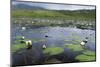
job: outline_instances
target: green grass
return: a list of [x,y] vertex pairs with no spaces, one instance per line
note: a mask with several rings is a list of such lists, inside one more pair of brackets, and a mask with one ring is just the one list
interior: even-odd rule
[[64,49],[60,47],[49,47],[51,48],[47,48],[43,50],[43,53],[46,54],[52,55],[56,55],[60,54],[64,52]]
[[[36,19],[34,18],[38,19],[36,18],[41,19],[37,21],[34,21],[34,24],[31,25],[36,26],[52,26],[53,27],[54,26],[67,27],[71,25],[73,26],[77,26],[75,27],[82,29],[80,28],[85,29],[93,29],[94,30],[95,29],[96,11],[94,10],[83,10],[71,11],[57,10],[59,11],[53,10],[29,10],[23,9],[25,10],[21,9],[14,9],[16,10],[12,10],[12,15],[11,13],[13,19],[14,18],[15,20],[19,20],[18,22],[15,22],[20,24],[20,22],[19,21],[23,22],[22,23],[24,22],[25,23],[30,20],[31,23],[32,19]],[[40,21],[40,20],[44,19],[49,20],[49,22],[47,21],[43,21],[45,22]],[[91,22],[92,26],[88,26],[85,24],[89,24],[87,23]],[[17,19],[20,18],[26,18],[24,20],[22,19]],[[52,22],[52,20],[56,20],[56,22]],[[65,21],[67,20],[74,20],[72,21]],[[61,21],[61,23],[60,25],[58,21]],[[80,24],[77,24],[77,22],[78,20],[79,22],[78,23]],[[84,21],[89,21],[87,22],[82,22]],[[92,22],[90,21],[94,21],[95,22]],[[84,25],[81,24],[84,23]],[[26,19],[27,18],[29,19]]]
[[88,10],[84,11],[86,10],[80,11],[76,10],[78,11],[65,11],[61,10],[63,11],[48,10],[24,10],[18,9],[16,10],[12,10],[12,17],[18,18],[19,17],[23,17],[36,18],[43,18],[56,19],[81,19],[82,21],[82,19],[86,20],[87,19],[91,19],[91,20],[95,19],[96,15],[95,17],[95,10]]

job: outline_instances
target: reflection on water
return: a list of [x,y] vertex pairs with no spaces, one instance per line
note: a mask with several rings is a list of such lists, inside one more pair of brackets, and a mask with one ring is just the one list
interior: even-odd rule
[[[12,38],[11,37],[12,41],[12,46],[15,40],[16,42],[16,37],[18,36],[22,36],[22,35],[29,39],[44,39],[44,41],[34,42],[33,43],[32,49],[28,50],[24,49],[20,51],[19,51],[16,53],[12,54],[12,64],[15,65],[24,65],[39,64],[44,64],[43,60],[44,62],[46,59],[46,58],[50,59],[54,58],[55,60],[59,60],[59,62],[76,62],[78,61],[74,59],[76,55],[77,55],[81,54],[80,50],[79,52],[74,52],[69,49],[65,47],[65,44],[79,44],[80,41],[81,41],[86,37],[90,38],[89,39],[88,44],[87,42],[86,47],[90,50],[95,51],[95,31],[93,30],[84,30],[75,28],[65,27],[40,27],[36,28],[30,27],[26,27],[26,30],[22,31],[20,26],[14,26],[13,24],[12,29],[12,36],[11,34]],[[45,44],[46,44],[47,47],[60,47],[64,49],[64,52],[58,55],[49,57],[44,54],[43,54],[42,50],[43,52],[42,45]],[[76,43],[72,41],[79,41],[79,42],[76,42]],[[46,34],[49,37],[45,37]],[[52,62],[54,61],[53,59]]]

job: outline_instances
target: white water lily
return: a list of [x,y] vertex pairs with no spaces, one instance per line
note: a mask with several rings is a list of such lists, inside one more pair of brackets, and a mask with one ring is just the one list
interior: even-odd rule
[[27,40],[26,42],[25,40],[26,45],[32,45],[32,41],[31,40]]
[[20,38],[23,40],[26,38],[23,36]]
[[27,44],[27,48],[31,48],[32,46],[32,41],[31,40],[27,40],[28,41],[25,41],[26,46]]
[[45,44],[41,47],[44,49],[47,48]]
[[80,45],[85,46],[85,42],[82,41]]
[[22,30],[26,30],[26,27],[22,27]]

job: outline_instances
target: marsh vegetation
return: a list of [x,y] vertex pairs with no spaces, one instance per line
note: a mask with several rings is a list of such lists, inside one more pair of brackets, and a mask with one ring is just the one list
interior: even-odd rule
[[[27,65],[47,64],[58,63],[65,63],[78,62],[91,61],[95,61],[96,56],[95,49],[96,51],[95,44],[95,32],[96,14],[95,15],[96,10],[72,10],[74,11],[66,10],[55,10],[39,9],[33,10],[35,9],[15,9],[13,8],[11,16],[12,16],[11,23],[11,49],[12,59],[12,63],[14,66]],[[30,49],[26,49],[27,47],[28,46],[24,44],[26,43],[20,43],[21,39],[24,35],[25,38],[24,41],[31,40],[32,42],[32,48]],[[85,46],[85,48],[84,48],[79,44],[87,37],[88,37],[88,41]],[[44,44],[46,48],[44,49],[42,48],[43,46]]]

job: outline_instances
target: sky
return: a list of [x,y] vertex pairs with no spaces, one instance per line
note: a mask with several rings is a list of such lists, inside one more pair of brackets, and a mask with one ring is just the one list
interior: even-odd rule
[[62,4],[48,3],[44,3],[36,2],[38,3],[34,2],[24,2],[12,1],[12,5],[23,4],[24,4],[32,6],[38,6],[46,9],[57,10],[76,10],[89,9],[95,9],[95,6],[91,6],[87,5],[89,6],[83,5],[78,5],[66,4]]

